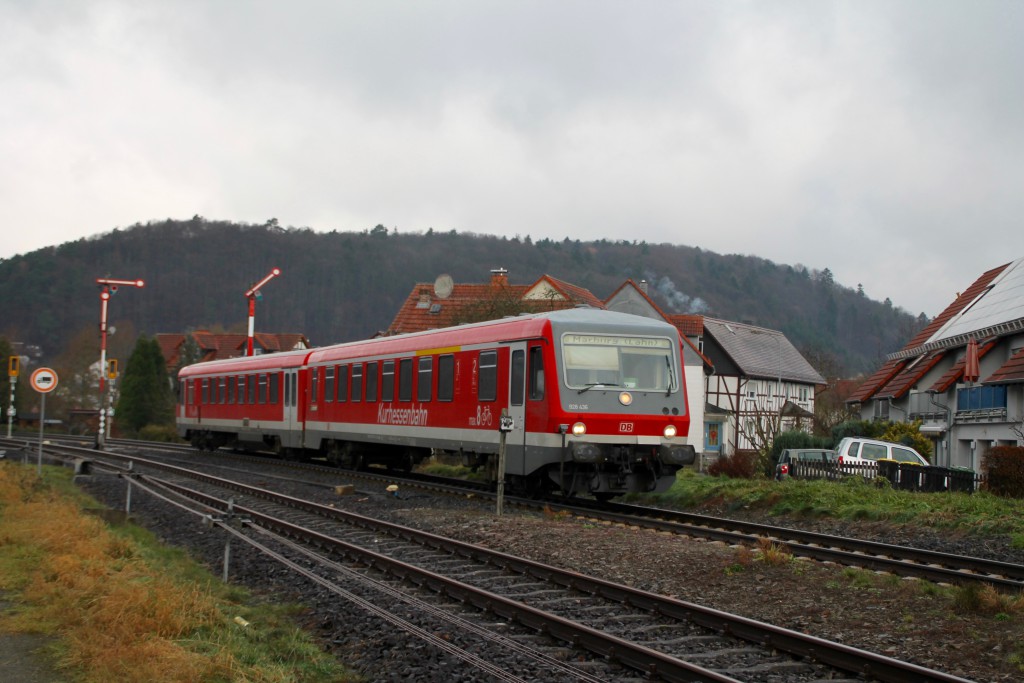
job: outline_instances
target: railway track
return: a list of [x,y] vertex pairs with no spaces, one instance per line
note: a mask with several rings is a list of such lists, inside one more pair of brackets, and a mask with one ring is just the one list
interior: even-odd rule
[[[574,498],[567,500],[557,497],[539,500],[508,496],[505,502],[523,509],[561,511],[587,519],[636,527],[738,545],[756,547],[766,541],[777,544],[781,550],[794,556],[941,583],[958,585],[973,584],[989,585],[1003,591],[1018,592],[1024,590],[1024,565],[1015,563],[840,536],[666,509]],[[431,491],[493,498],[496,494],[484,484],[418,474],[373,470],[357,472],[342,471],[346,476],[370,481],[401,481],[404,487],[422,487]],[[188,446],[116,439],[114,445],[192,455],[197,453]],[[337,468],[302,462],[271,461],[291,469],[337,475]],[[245,462],[268,462],[260,456],[218,452],[218,457]]]
[[[556,497],[539,500],[508,496],[505,503],[525,509],[565,512],[582,518],[625,525],[737,545],[756,547],[766,541],[777,544],[784,552],[795,556],[947,584],[974,584],[989,585],[1003,591],[1018,592],[1024,590],[1024,565],[1002,561],[827,534],[666,509],[611,502],[599,502],[576,498],[567,500]],[[359,472],[341,471],[348,477],[373,481],[401,481],[405,487],[422,487],[431,491],[493,498],[496,494],[484,484],[418,474],[372,470]],[[189,446],[116,439],[112,445],[193,455],[197,452]],[[337,468],[302,462],[270,461],[295,470],[339,475]],[[245,462],[268,462],[260,456],[218,452],[218,457]]]
[[[107,453],[101,457],[133,462],[140,469],[161,471],[159,479],[189,477],[189,484],[158,482],[150,475],[135,473],[135,479],[166,486],[224,514],[229,508],[223,490],[232,491],[234,515],[244,515],[249,524],[346,556],[360,565],[386,568],[398,576],[567,642],[587,648],[602,660],[610,658],[642,674],[668,680],[835,680],[859,675],[882,681],[959,681],[963,679],[703,607],[626,587],[418,531],[181,468],[140,458]],[[81,458],[81,449],[61,448]]]

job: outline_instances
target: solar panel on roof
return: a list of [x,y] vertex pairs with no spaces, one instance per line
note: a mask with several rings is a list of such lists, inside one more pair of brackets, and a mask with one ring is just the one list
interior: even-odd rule
[[1010,321],[1024,318],[1024,257],[1012,263],[994,279],[992,283],[958,314],[951,319],[930,337],[925,343],[938,341],[992,327]]

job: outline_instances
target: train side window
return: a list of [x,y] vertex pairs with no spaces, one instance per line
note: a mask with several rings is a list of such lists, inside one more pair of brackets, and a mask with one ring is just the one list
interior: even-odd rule
[[258,403],[262,405],[267,403],[267,375],[261,373],[257,375],[258,391]]
[[279,401],[280,389],[280,373],[274,372],[269,375],[269,402],[276,405]]
[[523,350],[513,350],[511,360],[510,380],[511,384],[510,391],[510,404],[514,406],[522,406],[524,402],[525,366],[525,354]]
[[418,360],[417,398],[421,402],[428,402],[432,399],[433,358],[429,356],[422,356]]
[[182,394],[183,405],[192,405],[194,398],[194,388],[192,380],[186,380],[184,384],[184,390]]
[[325,369],[324,396],[324,402],[333,402],[335,394],[335,369],[332,365]]
[[236,377],[232,376],[227,378],[227,404],[235,404],[236,388]]
[[317,403],[319,398],[319,380],[322,368],[316,367],[311,369],[311,403]]
[[382,362],[382,371],[381,400],[389,402],[394,400],[395,376],[395,362],[392,360]]
[[202,404],[209,404],[209,382],[208,378],[202,379],[201,400]]
[[497,351],[481,351],[479,355],[478,371],[479,369],[478,400],[483,401],[494,401],[497,397]]
[[337,372],[337,402],[345,402],[348,397],[348,365],[343,365],[338,367]]
[[358,402],[362,400],[363,377],[363,364],[353,364],[351,371],[352,380],[351,389],[351,400],[354,402]]
[[257,387],[256,376],[250,374],[247,378],[248,398],[247,403],[251,405],[256,404],[256,391]]
[[454,392],[454,356],[450,354],[443,355],[438,358],[438,374],[437,397],[439,401],[452,401]]
[[541,400],[544,398],[545,388],[544,389],[545,378],[543,356],[543,348],[539,346],[529,348],[529,400]]
[[407,358],[399,361],[399,401],[403,401],[408,402],[412,400],[412,396],[413,358]]
[[235,402],[240,405],[244,403],[245,399],[245,376],[240,375],[235,378],[236,397]]
[[226,377],[219,377],[217,383],[218,383],[217,394],[217,403],[222,404],[226,403]]
[[365,378],[366,388],[366,393],[365,400],[368,402],[376,402],[379,379],[378,362],[370,362],[366,364],[366,374]]

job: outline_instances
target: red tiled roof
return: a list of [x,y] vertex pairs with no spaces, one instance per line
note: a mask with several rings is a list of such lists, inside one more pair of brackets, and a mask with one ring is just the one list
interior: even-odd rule
[[[1015,353],[997,370],[983,382],[987,384],[1004,383],[1015,383],[1024,381],[1024,348]],[[979,356],[982,350],[979,347]]]
[[[962,293],[942,312],[904,346],[903,350],[913,349],[925,342],[944,325],[976,299],[991,282],[1011,264],[1007,263],[984,273],[969,287]],[[876,392],[886,386],[906,364],[906,360],[890,360],[885,363],[858,388],[857,392],[849,398],[848,402],[863,402],[874,396]]]
[[[952,367],[943,374],[929,389],[939,393],[944,393],[956,382],[962,378],[966,359],[966,353],[955,362]],[[979,360],[983,357],[997,345],[999,339],[995,338],[985,341],[980,345],[978,350]]]
[[[235,333],[217,334],[204,330],[196,330],[192,335],[200,351],[200,362],[243,356],[247,349],[247,335]],[[296,333],[254,333],[254,345],[267,352],[290,351],[301,345],[309,345],[304,335]],[[185,334],[162,333],[155,335],[168,368],[174,368],[179,364],[181,349],[185,341]]]
[[[489,301],[516,304],[517,312],[540,312],[574,307],[581,303],[603,308],[603,303],[587,289],[545,275],[530,285],[509,284],[503,272],[492,276],[492,282],[485,284],[468,284],[456,283],[447,297],[441,298],[436,295],[432,284],[422,283],[415,285],[388,328],[387,334],[400,334],[447,327],[457,324],[468,313]],[[527,293],[541,283],[546,283],[563,298],[522,299]]]
[[679,329],[684,336],[691,337],[698,337],[703,334],[704,326],[704,319],[702,315],[680,314],[673,314],[668,316],[668,321]]
[[592,293],[588,290],[582,287],[560,280],[549,275],[543,275],[531,288],[545,280],[549,283],[565,297],[576,304],[583,304],[599,308],[604,308],[604,303]]
[[969,287],[962,293],[941,313],[928,325],[904,346],[904,349],[911,349],[922,344],[951,319],[976,299],[979,294],[1003,271],[1011,264],[1007,263],[984,273]]
[[889,382],[905,365],[907,361],[901,360],[890,360],[881,366],[874,374],[867,378],[847,400],[848,403],[862,402],[868,399],[879,389]]
[[947,350],[939,350],[932,353],[918,362],[910,365],[888,382],[873,395],[879,398],[900,398],[905,394],[930,370],[946,355]]

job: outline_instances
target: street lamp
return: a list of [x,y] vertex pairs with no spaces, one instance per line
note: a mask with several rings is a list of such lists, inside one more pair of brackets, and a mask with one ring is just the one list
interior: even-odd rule
[[247,356],[254,356],[254,326],[255,304],[256,299],[259,295],[260,288],[275,277],[281,274],[280,268],[274,268],[271,272],[245,292],[245,296],[248,298],[248,323]]
[[97,449],[102,449],[105,445],[105,422],[106,414],[105,401],[107,365],[106,352],[108,327],[107,323],[108,315],[108,305],[111,295],[117,291],[120,286],[124,286],[140,288],[144,287],[144,281],[140,279],[134,280],[129,280],[102,278],[97,278],[95,283],[101,287],[100,295],[101,307],[100,334],[101,340],[100,357],[100,376],[99,383],[100,401],[99,424],[96,443]]

